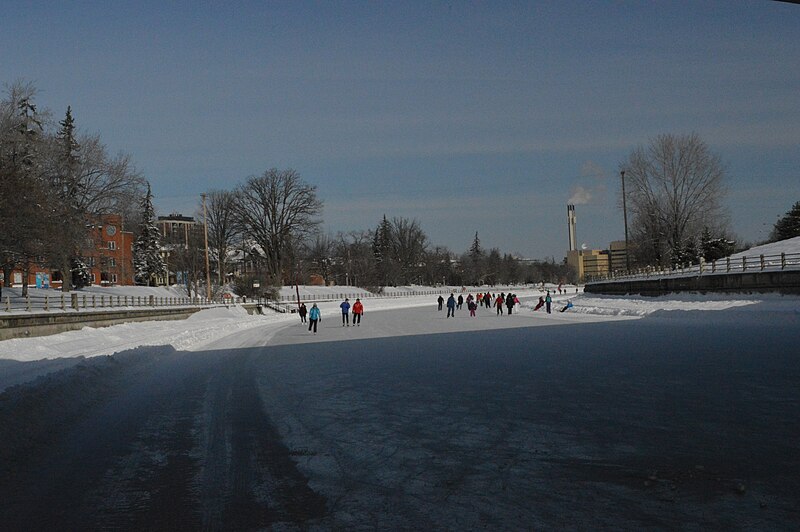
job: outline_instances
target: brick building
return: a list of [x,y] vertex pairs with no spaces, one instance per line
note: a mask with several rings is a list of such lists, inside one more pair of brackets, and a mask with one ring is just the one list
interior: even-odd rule
[[[93,285],[102,286],[133,285],[133,233],[122,229],[122,216],[114,214],[100,215],[87,228],[87,245],[83,253],[83,259],[90,271]],[[62,275],[60,271],[34,264],[28,273],[27,285],[42,288],[62,288]],[[22,286],[24,274],[21,270],[11,270],[12,286]],[[4,275],[0,271],[0,279]]]

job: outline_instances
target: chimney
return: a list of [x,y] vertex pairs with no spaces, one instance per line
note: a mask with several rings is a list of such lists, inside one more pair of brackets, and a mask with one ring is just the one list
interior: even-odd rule
[[567,205],[568,222],[569,242],[569,251],[577,250],[576,239],[576,226],[575,205]]

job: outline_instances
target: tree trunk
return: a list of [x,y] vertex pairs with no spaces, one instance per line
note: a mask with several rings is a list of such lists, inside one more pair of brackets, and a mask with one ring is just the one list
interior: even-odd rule
[[62,277],[62,287],[61,289],[62,293],[69,293],[71,289],[72,281],[72,272],[70,263],[70,259],[65,259],[60,266]]

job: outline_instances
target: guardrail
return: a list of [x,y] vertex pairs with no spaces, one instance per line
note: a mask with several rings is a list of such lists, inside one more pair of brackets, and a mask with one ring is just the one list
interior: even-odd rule
[[777,271],[800,269],[800,253],[783,253],[771,255],[755,255],[721,259],[710,262],[702,261],[698,264],[665,268],[658,266],[654,266],[637,269],[631,272],[612,272],[605,275],[591,276],[585,280],[592,283],[608,281],[633,280],[643,280],[655,278],[668,278],[686,276],[699,276],[711,274],[742,273],[750,271],[754,272]]

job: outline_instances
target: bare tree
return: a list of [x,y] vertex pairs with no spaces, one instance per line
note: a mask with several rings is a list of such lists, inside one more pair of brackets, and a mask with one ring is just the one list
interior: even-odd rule
[[217,259],[217,267],[218,281],[220,285],[225,283],[227,276],[229,252],[233,247],[240,232],[240,228],[237,223],[235,209],[236,195],[230,191],[210,191],[207,196],[208,241],[210,247]]
[[281,284],[284,273],[284,259],[292,247],[314,233],[321,222],[318,218],[322,209],[322,202],[316,197],[316,187],[305,183],[297,172],[291,169],[281,170],[273,168],[261,175],[252,177],[244,184],[237,189],[236,213],[246,237],[251,239],[262,248],[265,256],[268,275],[272,278],[272,285]]
[[395,259],[400,267],[400,277],[398,281],[402,284],[419,282],[423,269],[427,246],[427,237],[417,221],[404,218],[392,218],[392,229]]
[[647,147],[637,147],[620,167],[624,170],[627,189],[627,204],[632,216],[635,251],[640,261],[667,263],[680,263],[684,258],[686,250],[697,243],[704,226],[718,226],[726,219],[722,205],[724,172],[721,161],[696,134],[684,135],[665,134],[652,139]]

